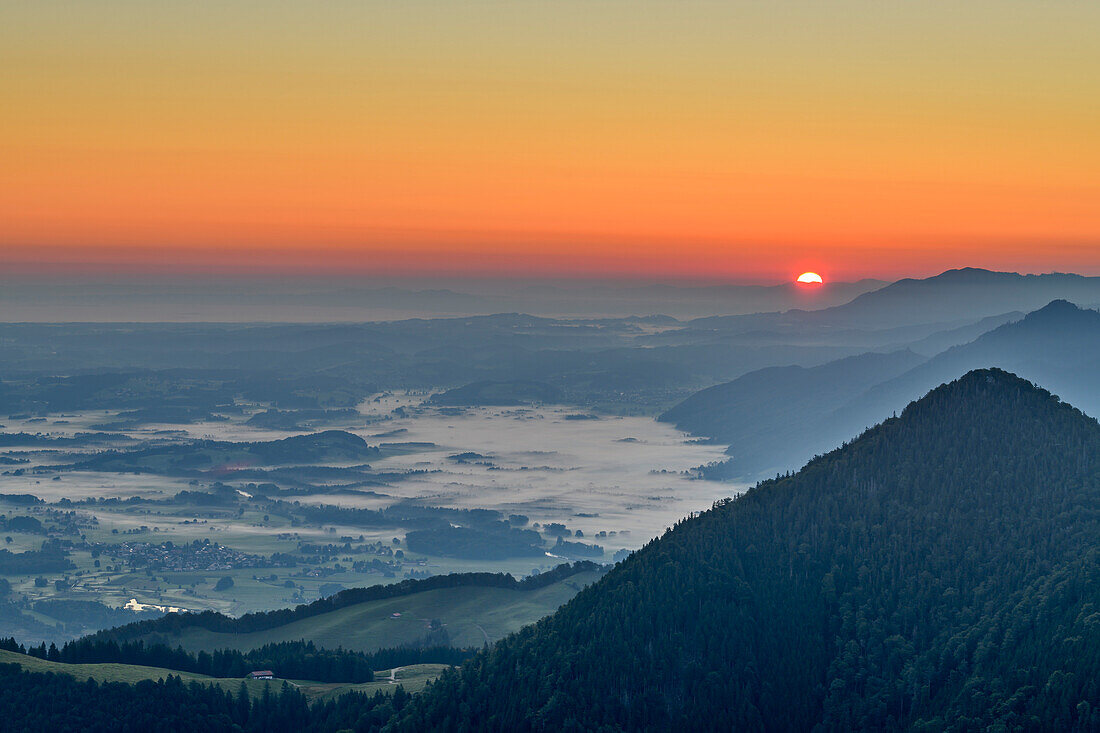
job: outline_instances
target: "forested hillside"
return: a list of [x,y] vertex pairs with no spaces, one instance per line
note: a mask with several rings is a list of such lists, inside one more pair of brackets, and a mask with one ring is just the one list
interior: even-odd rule
[[702,730],[1001,729],[1096,730],[1100,722],[1100,424],[1040,388],[1000,370],[980,370],[936,390],[852,443],[809,463],[799,474],[777,478],[676,527],[635,554],[552,616],[508,638],[413,701],[392,725],[395,730]]
[[286,684],[266,686],[262,695],[251,698],[243,682],[236,694],[214,685],[186,684],[176,675],[160,681],[141,681],[133,685],[119,682],[99,683],[92,679],[80,682],[65,674],[25,672],[14,664],[0,664],[0,703],[5,731],[81,731],[91,733],[166,731],[301,733],[357,729],[374,731],[410,699],[399,686],[392,695],[349,693],[332,700],[310,703],[300,691]]

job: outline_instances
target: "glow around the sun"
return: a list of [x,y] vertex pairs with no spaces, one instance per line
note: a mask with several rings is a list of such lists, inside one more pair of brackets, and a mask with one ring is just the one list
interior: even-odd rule
[[819,284],[823,283],[821,276],[813,272],[806,272],[797,277],[797,282],[807,284]]

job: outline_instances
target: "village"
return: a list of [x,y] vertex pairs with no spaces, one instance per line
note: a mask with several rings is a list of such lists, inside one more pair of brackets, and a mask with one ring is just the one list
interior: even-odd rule
[[113,559],[135,567],[145,567],[151,570],[180,572],[226,570],[253,568],[293,567],[295,563],[291,557],[275,555],[270,558],[259,555],[249,554],[205,539],[177,545],[170,541],[159,544],[139,542],[129,542],[103,546],[103,552]]

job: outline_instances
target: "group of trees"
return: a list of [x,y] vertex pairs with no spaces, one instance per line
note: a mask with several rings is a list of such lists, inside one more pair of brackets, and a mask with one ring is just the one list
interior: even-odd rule
[[136,619],[160,618],[164,613],[155,610],[135,611],[107,606],[96,601],[48,598],[33,602],[33,611],[62,622],[68,630],[79,632],[90,627],[97,629],[105,628],[131,622]]
[[70,570],[75,569],[75,565],[68,559],[67,554],[56,541],[46,540],[40,550],[14,553],[6,549],[0,549],[0,575],[26,575],[40,573],[64,572]]
[[4,516],[0,516],[0,531],[7,532],[19,532],[31,534],[46,534],[46,528],[39,519],[30,516],[22,515],[13,515],[10,517]]
[[406,540],[409,551],[439,557],[452,557],[483,560],[501,560],[514,557],[532,557],[544,555],[543,542],[538,533],[531,530],[513,528],[506,522],[499,522],[497,527],[489,528],[455,527],[448,524],[428,529],[407,531]]
[[438,646],[427,647],[409,646],[384,649],[369,653],[339,649],[320,649],[311,640],[273,643],[244,652],[230,648],[193,654],[180,647],[172,648],[163,644],[146,644],[142,641],[119,643],[113,640],[86,638],[68,642],[59,648],[54,644],[25,648],[13,638],[0,639],[0,649],[26,654],[50,661],[66,663],[117,663],[153,667],[223,678],[244,677],[250,671],[260,669],[273,670],[278,677],[326,682],[363,683],[374,681],[374,670],[427,663],[459,665],[478,650]]
[[552,547],[551,552],[556,555],[570,557],[589,557],[602,558],[604,554],[604,550],[603,546],[579,542],[567,541],[559,536],[555,545]]
[[384,723],[406,706],[410,698],[399,686],[391,696],[378,691],[374,696],[352,692],[331,700],[310,703],[297,689],[283,683],[281,687],[266,686],[262,695],[251,697],[243,683],[235,695],[215,685],[185,684],[176,675],[160,681],[142,681],[135,684],[82,682],[63,674],[26,672],[14,664],[0,664],[0,710],[4,710],[3,728],[12,731],[82,730],[86,733],[129,733],[185,730],[206,733],[236,732],[295,733],[346,730],[368,733],[379,731]]
[[265,464],[302,463],[319,463],[364,460],[378,456],[378,449],[367,445],[361,437],[345,431],[329,430],[262,442],[235,442],[204,439],[164,444],[151,443],[130,450],[108,449],[81,460],[67,467],[80,470],[125,471],[137,470],[168,475],[197,475],[227,461],[249,459]]

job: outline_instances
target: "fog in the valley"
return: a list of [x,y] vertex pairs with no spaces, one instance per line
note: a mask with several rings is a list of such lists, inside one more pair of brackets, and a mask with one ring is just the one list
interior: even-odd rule
[[[377,509],[408,498],[430,506],[497,509],[506,514],[524,514],[535,522],[561,522],[590,536],[602,530],[616,533],[601,543],[613,550],[638,547],[686,514],[709,508],[714,500],[737,494],[743,486],[697,479],[691,469],[724,459],[724,446],[701,441],[647,416],[596,416],[567,406],[493,407],[461,409],[422,406],[425,396],[388,393],[363,402],[359,408],[365,420],[353,420],[346,429],[373,444],[393,446],[397,454],[370,463],[378,471],[408,472],[409,476],[370,490],[312,494],[297,498],[301,503]],[[48,501],[102,497],[163,499],[189,487],[187,479],[153,475],[81,471],[52,473],[45,470],[36,474],[0,475],[0,494],[32,494]],[[300,432],[259,429],[235,420],[176,425],[151,424],[125,432],[135,440],[181,438],[239,441],[275,441]],[[43,423],[31,418],[8,421],[7,429],[14,432],[46,431],[55,436],[76,436],[105,416],[98,413],[72,414]],[[71,454],[22,449],[8,454],[33,457],[33,464],[43,469],[71,459]],[[405,416],[392,415],[400,407]]]
[[[530,516],[534,522],[559,521],[590,536],[600,530],[631,532],[630,536],[602,542],[610,547],[637,547],[688,513],[709,508],[714,500],[739,492],[740,486],[690,479],[688,470],[724,458],[724,446],[700,444],[668,425],[643,417],[581,415],[569,407],[552,406],[533,408],[475,408],[453,416],[432,408],[384,423],[388,429],[409,431],[389,440],[434,443],[434,448],[387,459],[376,466],[429,471],[396,483],[390,493],[436,505],[469,508],[483,507]],[[368,405],[385,413],[407,401],[394,395]],[[466,452],[478,455],[457,458]]]
[[[117,612],[128,601],[234,614],[310,602],[338,590],[468,571],[530,575],[576,560],[607,568],[684,518],[771,476],[793,471],[906,408],[907,403],[971,370],[998,367],[1032,381],[1093,416],[1100,413],[1100,278],[1056,274],[1033,276],[964,269],[925,279],[815,286],[549,282],[477,283],[236,280],[131,282],[85,279],[42,289],[34,279],[9,282],[0,292],[0,513],[6,554],[0,553],[0,573],[23,604],[79,600]],[[5,605],[26,638],[56,639],[107,624],[98,614],[73,611],[65,628]],[[229,594],[214,587],[226,574],[236,583]]]

